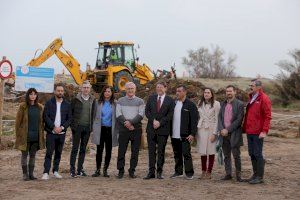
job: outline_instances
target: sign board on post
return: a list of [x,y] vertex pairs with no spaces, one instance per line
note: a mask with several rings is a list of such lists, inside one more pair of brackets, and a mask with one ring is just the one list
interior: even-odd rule
[[9,78],[11,75],[13,70],[11,62],[9,60],[3,59],[4,60],[0,61],[0,78],[3,79]]
[[12,65],[10,61],[6,59],[5,55],[0,62],[0,142],[1,144],[2,128],[3,103],[4,85],[4,80],[10,77],[12,73],[13,67],[12,69]]
[[39,92],[48,93],[52,93],[54,88],[54,69],[52,68],[34,67],[22,66],[18,66],[16,69],[16,73],[15,90],[18,91],[26,91],[30,88],[34,88]]

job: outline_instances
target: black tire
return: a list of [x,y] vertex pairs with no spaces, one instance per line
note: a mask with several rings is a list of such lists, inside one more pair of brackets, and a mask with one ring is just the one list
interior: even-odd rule
[[114,74],[114,86],[115,92],[121,92],[125,91],[125,86],[126,82],[133,82],[133,78],[129,72],[125,70],[121,70],[123,71],[120,71]]

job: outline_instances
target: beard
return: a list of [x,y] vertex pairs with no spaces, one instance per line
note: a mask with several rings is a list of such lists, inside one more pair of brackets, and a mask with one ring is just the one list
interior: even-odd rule
[[60,99],[61,98],[63,98],[63,94],[56,94],[55,96]]

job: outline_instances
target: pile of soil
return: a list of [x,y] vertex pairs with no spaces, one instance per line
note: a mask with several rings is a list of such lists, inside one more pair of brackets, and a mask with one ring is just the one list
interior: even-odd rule
[[[206,87],[204,83],[199,82],[190,80],[176,79],[168,79],[164,80],[168,86],[167,94],[176,99],[176,90],[177,86],[181,85],[185,85],[187,88],[187,95],[193,102],[198,102],[201,97],[203,93],[203,89]],[[138,85],[137,90],[137,96],[144,99],[146,101],[150,95],[155,93],[156,83],[162,79],[155,79],[144,85]],[[65,98],[70,101],[80,90],[79,86],[73,84],[65,83]],[[221,101],[225,100],[226,97],[225,94],[226,87],[218,89],[215,93],[216,95],[216,100]],[[54,95],[51,93],[39,93],[39,102],[43,104]],[[237,88],[237,98],[245,102],[248,98],[247,92]],[[25,101],[25,92],[21,92],[16,96],[20,98],[13,98],[8,102],[16,102],[20,103]],[[116,96],[118,98],[124,95],[124,93],[117,93]],[[99,94],[95,92],[92,92],[95,97],[99,97]]]
[[[167,94],[174,98],[176,98],[176,90],[177,86],[181,85],[185,85],[187,88],[187,97],[191,99],[192,101],[197,102],[199,101],[202,95],[205,88],[205,83],[198,82],[196,81],[177,79],[170,79],[168,80],[163,80],[167,83],[168,87]],[[139,86],[137,90],[137,96],[138,96],[142,98],[146,101],[148,99],[149,95],[156,93],[155,92],[156,83],[161,80],[156,79],[156,80],[151,81],[144,86]],[[226,93],[225,95],[226,87],[218,89],[216,92],[215,90],[216,100],[220,101],[224,101],[226,98]],[[237,98],[245,102],[248,100],[248,94],[244,91],[238,88],[237,89]]]

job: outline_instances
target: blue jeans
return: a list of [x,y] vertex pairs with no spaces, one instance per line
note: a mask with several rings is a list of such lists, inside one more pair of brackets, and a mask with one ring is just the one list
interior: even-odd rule
[[263,143],[264,139],[260,139],[258,134],[247,134],[248,145],[248,149],[249,155],[251,158],[251,160],[255,160],[257,161],[265,159],[263,157],[262,150],[263,152]]

